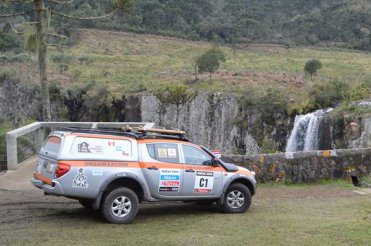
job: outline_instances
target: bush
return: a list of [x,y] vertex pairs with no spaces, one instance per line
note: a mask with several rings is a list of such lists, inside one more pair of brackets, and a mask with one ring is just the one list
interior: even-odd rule
[[17,35],[12,33],[0,32],[0,51],[9,51],[13,49],[16,49],[21,47],[21,42]]
[[196,60],[196,64],[198,72],[201,73],[208,72],[210,75],[210,80],[211,78],[211,74],[218,70],[221,62],[225,62],[226,59],[224,53],[218,48],[214,47],[214,48],[208,50],[204,53]]
[[316,75],[318,70],[322,68],[322,64],[319,60],[313,59],[308,61],[307,61],[304,67],[304,71],[309,73],[311,77],[311,81],[313,79],[313,75]]
[[62,63],[67,64],[71,63],[74,59],[74,57],[69,55],[61,54],[57,54],[51,57],[51,58],[54,63]]
[[81,63],[79,64],[83,64],[90,65],[92,62],[93,64],[94,59],[88,56],[81,56],[76,59]]
[[272,87],[262,90],[255,89],[249,90],[242,98],[240,103],[243,109],[247,111],[250,111],[254,109],[259,109],[261,116],[263,122],[270,125],[274,125],[276,120],[282,117],[287,115],[288,109],[288,102],[287,95],[281,90],[277,88]]
[[328,81],[324,83],[319,82],[314,84],[309,90],[309,95],[308,95],[312,102],[315,108],[323,108],[335,106],[336,104],[349,98],[349,93],[350,87],[348,83],[341,81],[336,80],[334,81]]

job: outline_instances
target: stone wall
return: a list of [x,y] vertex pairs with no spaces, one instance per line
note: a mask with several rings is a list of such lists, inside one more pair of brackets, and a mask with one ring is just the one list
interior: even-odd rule
[[224,161],[246,167],[256,172],[256,177],[259,182],[271,182],[298,183],[309,183],[325,179],[343,178],[349,176],[350,172],[354,169],[358,170],[361,175],[367,174],[371,174],[371,148],[366,149],[340,149],[336,150],[286,153],[270,154],[251,156],[231,155],[221,157]]

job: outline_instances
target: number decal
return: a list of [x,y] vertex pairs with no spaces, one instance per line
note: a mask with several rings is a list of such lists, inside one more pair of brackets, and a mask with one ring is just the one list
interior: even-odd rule
[[214,179],[213,172],[196,171],[196,176],[194,190],[195,193],[211,193],[213,188],[213,183]]

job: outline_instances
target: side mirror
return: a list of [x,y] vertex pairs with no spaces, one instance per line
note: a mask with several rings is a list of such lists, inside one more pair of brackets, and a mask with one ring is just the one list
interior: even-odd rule
[[213,158],[212,161],[212,166],[216,167],[219,166],[220,163],[219,162],[217,158]]

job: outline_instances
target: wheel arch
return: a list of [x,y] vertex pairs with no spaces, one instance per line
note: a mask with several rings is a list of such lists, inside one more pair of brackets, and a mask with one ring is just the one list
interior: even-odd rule
[[109,178],[102,184],[100,188],[97,196],[93,204],[93,208],[95,209],[99,209],[102,199],[107,193],[115,188],[120,187],[126,187],[131,189],[135,192],[138,197],[139,201],[148,200],[150,196],[149,193],[148,189],[144,183],[140,182],[140,179],[135,175],[128,173],[124,173],[120,174],[117,174]]
[[225,184],[223,189],[223,193],[225,193],[228,188],[231,184],[240,183],[246,186],[249,190],[252,196],[255,195],[256,191],[256,182],[255,180],[251,180],[251,178],[247,177],[242,177],[238,175],[239,176],[232,176],[229,181]]

